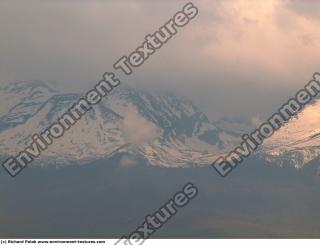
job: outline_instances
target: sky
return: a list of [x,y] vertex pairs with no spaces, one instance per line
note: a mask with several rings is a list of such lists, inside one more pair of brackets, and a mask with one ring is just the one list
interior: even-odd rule
[[[164,90],[173,92],[190,99],[213,120],[225,116],[264,118],[275,111],[309,81],[315,71],[320,71],[320,1],[286,0],[250,0],[236,1],[194,0],[193,4],[199,8],[199,14],[173,38],[159,50],[129,77],[116,72],[123,82],[149,90]],[[37,79],[47,82],[53,87],[65,91],[72,91],[84,93],[96,83],[105,71],[114,71],[113,65],[122,55],[127,55],[140,46],[147,34],[152,34],[186,4],[187,1],[112,0],[108,1],[82,0],[0,0],[0,82],[20,81]]]

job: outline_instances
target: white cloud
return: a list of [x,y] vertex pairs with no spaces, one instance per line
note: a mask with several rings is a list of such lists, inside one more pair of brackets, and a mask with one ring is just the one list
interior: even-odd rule
[[152,141],[157,138],[160,134],[159,132],[159,128],[154,124],[146,119],[137,112],[136,108],[132,106],[128,106],[124,112],[123,127],[124,135],[128,141],[129,142],[133,145],[138,146],[142,146]]

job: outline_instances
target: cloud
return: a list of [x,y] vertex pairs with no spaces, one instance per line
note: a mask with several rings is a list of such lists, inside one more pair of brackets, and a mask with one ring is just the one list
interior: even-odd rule
[[157,126],[140,115],[135,108],[136,107],[128,106],[124,113],[123,126],[123,131],[124,135],[128,141],[129,142],[133,145],[136,146],[142,146],[152,141],[157,138],[160,134],[160,132]]
[[[170,90],[191,99],[212,118],[222,115],[250,115],[271,112],[310,79],[311,74],[320,68],[319,48],[320,44],[318,10],[317,1],[303,1],[259,0],[255,1],[239,0],[222,1],[216,0],[196,0],[192,2],[199,8],[199,15],[151,57],[129,77],[119,74],[123,82],[149,89]],[[83,93],[100,79],[104,71],[113,71],[112,64],[123,55],[127,55],[142,43],[146,34],[152,33],[181,9],[185,1],[97,1],[78,1],[68,0],[48,1],[32,0],[28,1],[12,0],[2,0],[0,4],[0,28],[1,32],[0,51],[0,81],[13,81],[37,79],[47,81],[64,90],[76,90]]]
[[294,11],[300,15],[305,16],[303,17],[314,19],[314,18],[319,19],[320,17],[320,2],[318,1],[309,1],[293,0],[289,0],[287,3],[287,7],[293,11]]

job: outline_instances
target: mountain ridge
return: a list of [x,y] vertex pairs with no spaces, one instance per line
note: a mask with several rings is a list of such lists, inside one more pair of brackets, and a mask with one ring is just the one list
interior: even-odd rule
[[[170,93],[154,93],[138,90],[126,85],[115,89],[111,94],[92,109],[61,138],[56,140],[42,155],[49,163],[64,164],[112,157],[116,153],[130,154],[135,158],[145,159],[149,164],[164,167],[180,167],[208,165],[222,155],[228,154],[241,140],[241,135],[254,126],[248,122],[224,117],[214,123],[190,101],[180,98]],[[32,135],[40,133],[66,111],[81,95],[76,93],[63,93],[52,89],[45,83],[41,81],[24,81],[0,86],[0,102],[2,106],[0,113],[0,155],[13,155],[24,149],[30,143]],[[316,113],[320,104],[317,100],[280,129],[261,146],[254,154],[270,162],[274,162],[280,166],[287,164],[296,168],[300,168],[320,155],[320,127],[316,126],[320,119],[320,113]],[[304,121],[309,120],[309,124]]]
[[[158,165],[168,167],[179,167],[197,164],[207,164],[215,158],[219,152],[232,144],[220,138],[222,132],[208,120],[207,116],[190,102],[168,94],[151,93],[146,91],[139,91],[128,86],[124,86],[113,91],[110,96],[98,104],[90,111],[60,139],[56,139],[42,155],[48,159],[54,159],[54,162],[79,161],[89,159],[96,159],[110,157],[116,152],[129,153],[145,159],[152,165]],[[49,88],[45,83],[38,81],[33,82],[27,81],[0,87],[0,103],[6,103],[7,97],[19,97],[6,110],[0,114],[0,137],[3,139],[0,144],[0,154],[16,154],[27,146],[31,139],[32,135],[41,132],[63,114],[81,95],[69,93],[63,94]]]

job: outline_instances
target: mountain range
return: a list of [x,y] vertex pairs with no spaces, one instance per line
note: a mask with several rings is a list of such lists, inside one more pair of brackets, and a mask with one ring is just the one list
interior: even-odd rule
[[[241,140],[241,135],[249,132],[256,126],[249,120],[222,118],[214,123],[190,101],[178,97],[171,93],[158,93],[143,91],[124,85],[120,85],[108,96],[91,110],[60,138],[55,140],[41,155],[41,164],[76,164],[88,162],[96,159],[108,159],[115,155],[120,153],[130,157],[123,157],[122,165],[134,165],[138,159],[143,159],[151,165],[166,167],[178,167],[201,166],[210,164],[220,156],[226,154],[236,146]],[[26,147],[32,141],[31,136],[36,133],[40,133],[57,119],[73,105],[81,95],[76,93],[63,93],[52,88],[42,81],[24,81],[12,83],[0,83],[0,155],[4,157],[10,155],[15,155]],[[320,101],[316,101],[305,108],[299,115],[292,119],[265,142],[255,153],[258,157],[281,166],[287,164],[296,168],[300,168],[320,156],[320,109]]]

